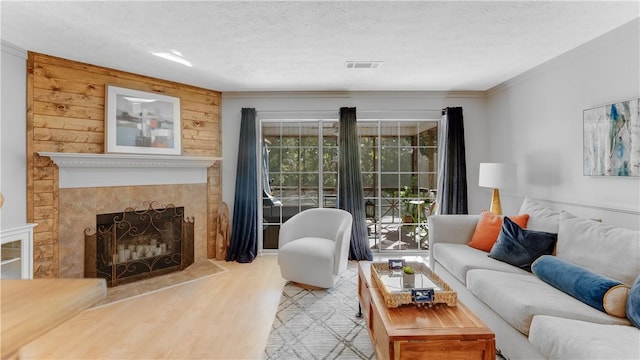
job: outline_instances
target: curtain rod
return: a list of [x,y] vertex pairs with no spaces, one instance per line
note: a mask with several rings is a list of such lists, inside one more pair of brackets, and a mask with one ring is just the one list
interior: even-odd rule
[[[332,112],[339,113],[339,110],[331,109],[326,109],[322,110],[257,110],[258,113],[292,113],[296,114],[303,113]],[[357,112],[377,113],[400,112],[400,113],[405,112],[440,112],[444,109],[412,109],[408,110],[404,109],[395,110],[389,109],[391,110],[359,110],[356,108]]]

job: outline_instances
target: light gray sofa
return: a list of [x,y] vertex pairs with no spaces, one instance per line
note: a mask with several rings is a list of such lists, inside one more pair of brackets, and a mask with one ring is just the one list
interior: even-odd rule
[[[487,257],[489,253],[467,246],[475,230],[480,215],[433,215],[428,218],[430,266],[441,278],[457,291],[458,298],[488,325],[495,333],[498,351],[507,359],[640,359],[640,330],[632,325],[626,318],[612,316],[596,309],[549,285],[531,273],[503,262]],[[615,279],[630,287],[640,274],[640,232],[608,226],[593,220],[577,218],[567,213],[556,212],[526,197],[519,213],[529,213],[527,229],[558,233],[555,256],[586,268],[593,272]]]

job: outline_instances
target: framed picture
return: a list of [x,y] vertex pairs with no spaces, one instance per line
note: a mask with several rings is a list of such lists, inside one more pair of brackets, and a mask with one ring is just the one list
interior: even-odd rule
[[180,99],[175,97],[107,85],[106,117],[105,126],[105,151],[109,153],[122,153],[168,155],[181,155],[181,132]]
[[405,265],[405,260],[403,259],[389,259],[388,261],[388,265],[389,269],[395,270],[398,269],[403,269],[403,268]]
[[640,123],[639,116],[640,98],[589,109],[583,111],[583,174],[589,176],[627,176],[636,177],[640,176]]

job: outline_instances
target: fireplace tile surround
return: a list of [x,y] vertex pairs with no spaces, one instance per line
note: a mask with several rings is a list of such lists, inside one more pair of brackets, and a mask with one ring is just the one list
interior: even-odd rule
[[58,220],[59,238],[58,254],[59,262],[59,278],[82,278],[84,274],[84,230],[89,228],[91,232],[95,232],[96,215],[102,213],[110,213],[119,212],[128,207],[137,208],[146,208],[142,203],[153,201],[162,204],[172,204],[185,207],[185,216],[195,217],[194,242],[194,251],[195,261],[204,260],[207,256],[207,184],[176,184],[172,185],[160,185],[104,187],[66,188],[59,189],[59,216]]

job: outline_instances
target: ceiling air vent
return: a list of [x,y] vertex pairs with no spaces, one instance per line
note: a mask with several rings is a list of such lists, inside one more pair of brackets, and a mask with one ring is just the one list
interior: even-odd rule
[[382,61],[347,61],[345,65],[346,69],[375,69],[379,68],[382,64]]

